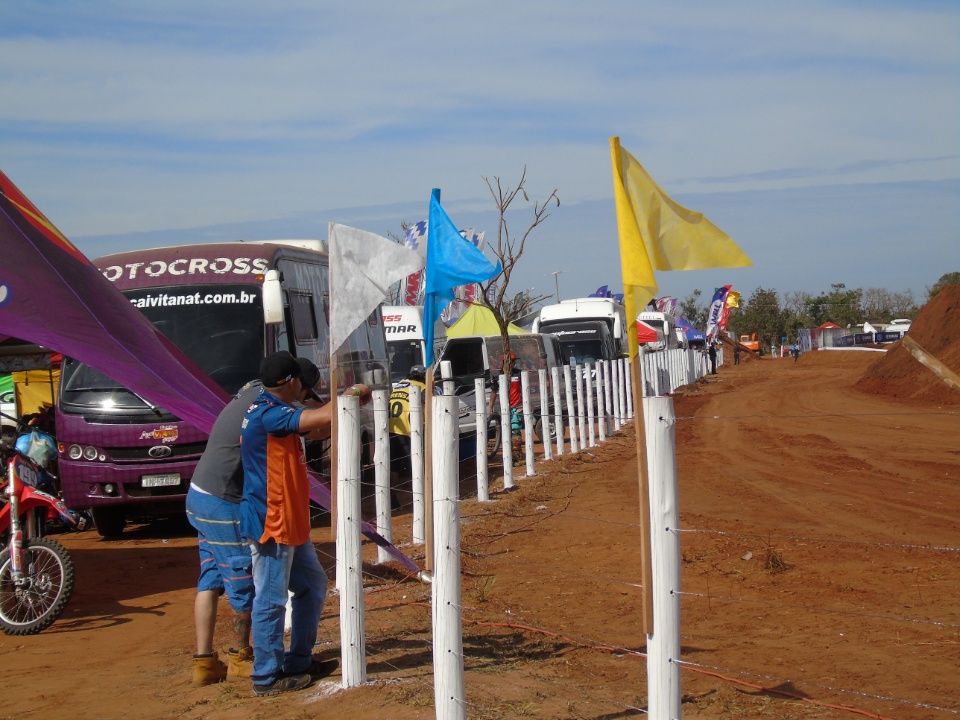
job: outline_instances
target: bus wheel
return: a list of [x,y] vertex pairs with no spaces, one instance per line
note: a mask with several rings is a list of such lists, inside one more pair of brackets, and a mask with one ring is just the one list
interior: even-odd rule
[[96,530],[101,537],[115,537],[122,534],[125,524],[125,515],[122,508],[112,507],[93,507],[91,512]]

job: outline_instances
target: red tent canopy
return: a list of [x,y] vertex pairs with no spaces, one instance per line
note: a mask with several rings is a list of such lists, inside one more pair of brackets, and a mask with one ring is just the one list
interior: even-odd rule
[[637,326],[637,333],[638,343],[642,344],[647,343],[654,343],[662,340],[662,336],[658,334],[657,330],[643,322],[638,320],[636,324]]
[[839,326],[833,323],[828,321],[818,327],[821,329],[839,329]]

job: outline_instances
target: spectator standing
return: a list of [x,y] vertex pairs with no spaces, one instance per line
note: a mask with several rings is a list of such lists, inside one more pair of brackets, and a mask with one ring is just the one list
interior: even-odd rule
[[[327,576],[318,559],[310,535],[309,484],[301,433],[309,433],[316,438],[330,436],[332,404],[311,410],[292,406],[302,392],[301,367],[289,353],[279,352],[264,359],[259,372],[264,389],[250,407],[242,423],[241,448],[245,484],[241,503],[241,534],[250,543],[255,594],[252,609],[252,637],[256,652],[251,677],[257,697],[302,689],[312,681],[311,668],[321,675],[333,667],[314,667],[312,655],[327,588]],[[292,626],[289,651],[284,652],[284,620],[288,589],[292,594]],[[370,391],[365,385],[356,385],[346,389],[368,401]]]
[[[391,465],[391,487],[395,490],[402,484],[408,481],[412,472],[410,406],[410,394],[412,388],[418,388],[423,399],[426,387],[426,367],[416,364],[410,367],[407,378],[394,384],[390,397],[389,408],[390,457]],[[395,498],[392,504],[399,505]]]

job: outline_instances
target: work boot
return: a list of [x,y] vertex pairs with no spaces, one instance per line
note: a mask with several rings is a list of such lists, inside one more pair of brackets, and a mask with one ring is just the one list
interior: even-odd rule
[[311,677],[308,673],[303,675],[282,676],[271,683],[253,685],[253,692],[255,696],[265,696],[276,695],[281,693],[303,689],[311,683]]
[[227,669],[227,679],[234,679],[249,678],[251,674],[254,660],[253,648],[249,646],[240,650],[230,649],[229,653]]
[[227,668],[225,664],[220,661],[216,652],[206,655],[193,655],[193,683],[202,686],[222,682],[227,674]]

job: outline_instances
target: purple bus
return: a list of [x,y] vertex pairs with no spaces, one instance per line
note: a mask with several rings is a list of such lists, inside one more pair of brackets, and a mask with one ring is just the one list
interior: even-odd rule
[[[328,352],[328,257],[323,240],[279,240],[180,246],[115,254],[100,258],[93,263],[158,329],[230,395],[257,376],[263,355],[282,350],[310,359],[321,369],[321,400],[330,398],[330,360]],[[57,427],[60,477],[64,499],[71,509],[90,509],[100,536],[120,535],[127,520],[182,512],[193,469],[206,446],[206,435],[83,363],[64,358],[57,409]],[[388,388],[390,374],[381,315],[378,309],[353,333],[336,358],[339,387],[362,381],[374,388]],[[372,416],[364,424],[363,448],[370,454],[373,437]]]

